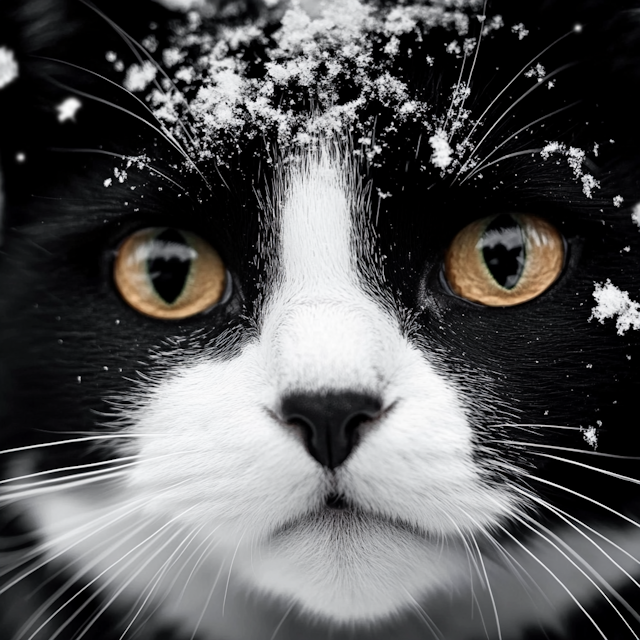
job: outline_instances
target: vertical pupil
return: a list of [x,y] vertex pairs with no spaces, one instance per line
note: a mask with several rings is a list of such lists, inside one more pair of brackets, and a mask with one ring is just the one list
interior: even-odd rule
[[487,227],[481,239],[480,244],[484,260],[491,274],[498,284],[506,289],[511,289],[515,287],[521,276],[524,268],[526,256],[525,251],[525,241],[521,227],[512,216],[504,214],[496,217]]
[[155,237],[152,254],[147,263],[148,274],[152,284],[159,296],[168,304],[174,303],[182,293],[191,268],[191,264],[193,257],[193,250],[179,231],[172,229],[167,229]]

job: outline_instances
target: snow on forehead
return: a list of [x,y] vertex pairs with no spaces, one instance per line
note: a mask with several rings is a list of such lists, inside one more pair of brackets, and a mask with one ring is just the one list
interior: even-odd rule
[[[376,164],[393,134],[409,123],[434,150],[427,164],[443,173],[472,171],[478,162],[468,156],[473,144],[472,134],[480,130],[466,107],[471,88],[463,79],[442,87],[441,103],[450,107],[436,109],[413,89],[402,69],[430,30],[439,29],[439,35],[429,54],[422,52],[425,75],[433,68],[458,68],[474,55],[480,34],[485,37],[505,27],[500,15],[483,15],[484,0],[417,0],[397,4],[369,0],[289,1],[263,0],[264,11],[255,19],[209,20],[206,11],[191,11],[173,24],[168,42],[158,50],[150,48],[163,65],[157,74],[149,60],[127,68],[123,84],[131,91],[142,94],[158,120],[181,144],[196,163],[211,160],[224,166],[253,139],[274,142],[284,154],[302,146],[315,144],[320,138],[335,137],[352,140],[357,151]],[[210,0],[158,0],[182,7],[219,5]],[[587,198],[598,185],[592,177],[578,170]],[[506,28],[515,43],[521,41],[525,26],[520,24]],[[532,82],[540,80],[533,69]],[[545,161],[553,150],[546,149]]]

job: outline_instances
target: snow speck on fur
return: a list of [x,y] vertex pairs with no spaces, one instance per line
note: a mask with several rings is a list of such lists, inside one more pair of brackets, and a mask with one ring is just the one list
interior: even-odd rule
[[590,174],[584,171],[584,164],[586,157],[586,152],[580,148],[574,147],[568,147],[563,143],[553,141],[547,144],[540,153],[541,157],[546,160],[552,155],[557,154],[564,156],[569,166],[572,170],[575,178],[581,182],[583,194],[588,198],[592,198],[594,190],[600,188],[600,183]]
[[604,284],[599,283],[595,283],[595,288],[593,296],[597,304],[592,311],[590,319],[596,319],[603,325],[607,319],[616,319],[616,326],[618,335],[623,335],[630,329],[640,329],[640,304],[630,298],[629,293],[621,290],[612,284],[611,280],[607,280]]
[[640,202],[634,206],[632,213],[632,219],[635,224],[640,227]]
[[434,152],[431,158],[431,163],[438,168],[442,170],[446,169],[451,164],[453,151],[450,146],[444,131],[440,130],[428,140]]
[[12,51],[3,46],[0,46],[0,89],[2,89],[15,80],[19,76],[18,64]]
[[77,112],[82,106],[82,102],[77,98],[72,96],[65,99],[56,107],[58,121],[61,123],[68,121],[75,122]]
[[589,426],[586,428],[582,428],[580,429],[583,435],[583,438],[587,444],[589,444],[595,451],[598,446],[598,435],[597,430],[595,426]]

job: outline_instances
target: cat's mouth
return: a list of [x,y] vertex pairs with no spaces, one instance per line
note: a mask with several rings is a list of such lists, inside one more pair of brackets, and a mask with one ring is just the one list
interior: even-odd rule
[[325,500],[325,507],[330,510],[335,510],[342,511],[349,510],[351,506],[348,502],[343,494],[335,493],[330,493]]

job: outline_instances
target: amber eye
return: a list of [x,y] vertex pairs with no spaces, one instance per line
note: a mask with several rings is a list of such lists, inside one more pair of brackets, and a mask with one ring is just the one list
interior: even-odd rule
[[203,239],[192,233],[171,228],[147,228],[134,233],[123,242],[118,251],[114,267],[114,279],[118,290],[127,303],[141,313],[160,319],[179,319],[194,315],[206,310],[222,300],[226,287],[226,269],[218,253]]
[[532,299],[544,292],[558,277],[562,270],[564,262],[564,242],[558,231],[548,222],[534,215],[520,214],[503,214],[479,220],[467,226],[457,234],[447,252],[445,260],[445,276],[454,293],[471,301],[490,306],[507,306],[516,305]]

